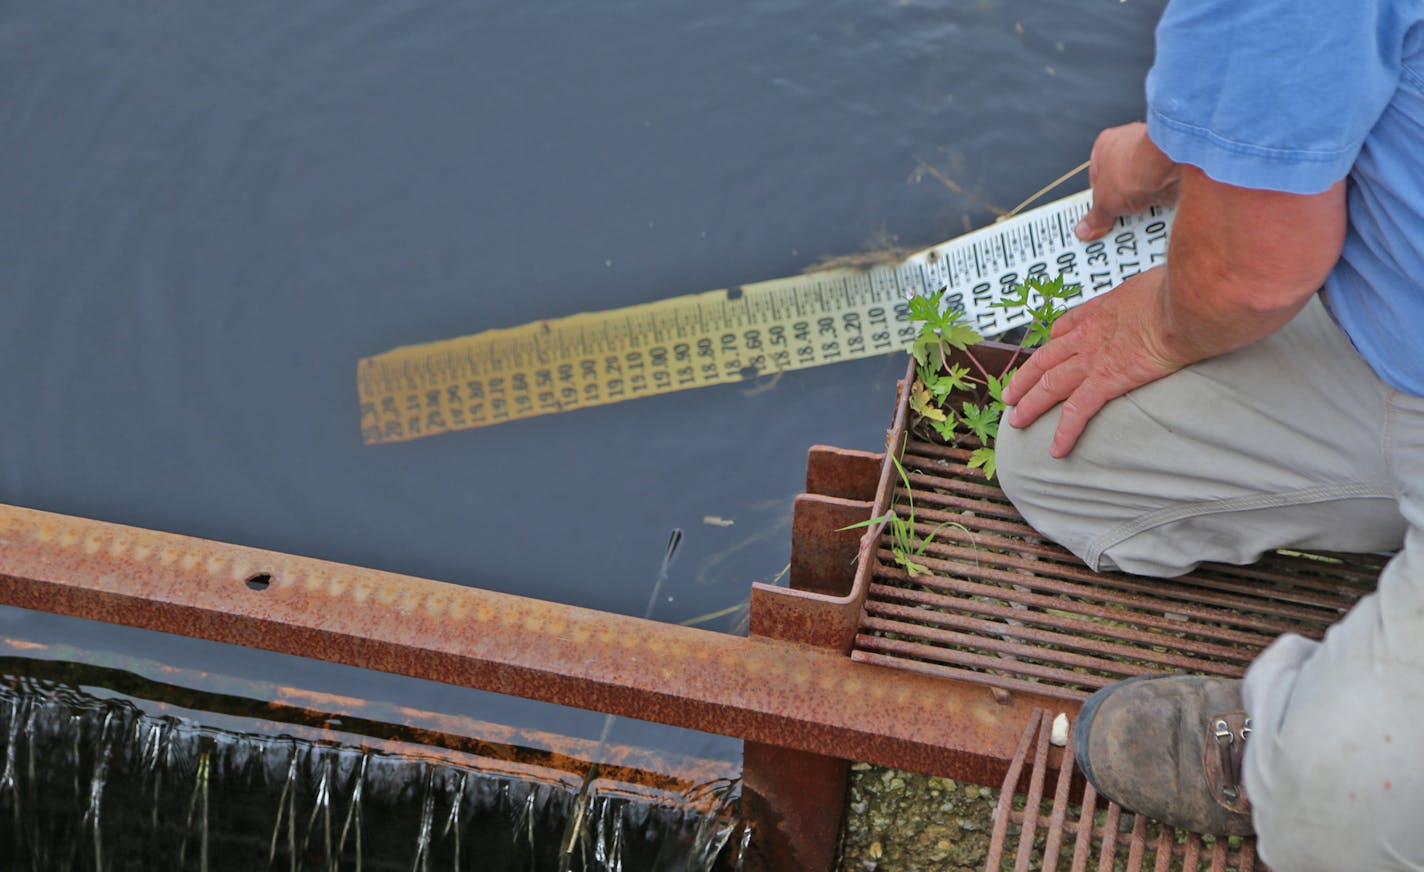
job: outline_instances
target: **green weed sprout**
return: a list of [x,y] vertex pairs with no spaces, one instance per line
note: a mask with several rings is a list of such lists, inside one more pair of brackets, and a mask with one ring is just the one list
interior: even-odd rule
[[916,516],[912,489],[907,473],[899,459],[891,453],[890,458],[894,464],[907,494],[907,510],[903,518],[893,506],[883,515],[840,528],[843,531],[883,525],[890,531],[892,540],[892,552],[896,561],[910,577],[932,574],[930,569],[919,561],[940,530],[947,526],[964,527],[951,521],[941,523],[922,539],[917,541],[915,537]]

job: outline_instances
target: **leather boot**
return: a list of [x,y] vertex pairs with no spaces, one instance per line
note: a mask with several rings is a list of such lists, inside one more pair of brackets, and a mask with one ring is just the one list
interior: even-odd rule
[[1241,784],[1241,764],[1251,724],[1242,709],[1240,680],[1184,675],[1139,676],[1104,687],[1086,701],[1076,721],[1074,751],[1078,766],[1101,795],[1126,809],[1191,832],[1223,836],[1252,834],[1250,803]]

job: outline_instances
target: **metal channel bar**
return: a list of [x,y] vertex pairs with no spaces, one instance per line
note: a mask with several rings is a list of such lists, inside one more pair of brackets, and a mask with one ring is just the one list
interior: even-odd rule
[[[1197,576],[1188,576],[1186,584],[1168,585],[1159,580],[1116,573],[1110,575],[1081,568],[1058,566],[1042,561],[1019,560],[972,549],[955,548],[931,544],[923,556],[926,565],[984,580],[1022,584],[1053,593],[1092,597],[1130,607],[1156,607],[1160,602],[1171,611],[1204,621],[1239,624],[1268,631],[1273,635],[1292,630],[1297,622],[1331,623],[1343,614],[1341,609],[1333,608],[1328,611],[1284,608],[1263,597],[1213,597],[1196,590]],[[992,564],[1008,566],[1001,570]]]
[[1008,704],[996,702],[982,687],[945,682],[907,670],[854,661],[841,653],[774,639],[737,637],[296,556],[0,505],[0,603],[277,651],[707,731],[784,747],[932,773],[999,772],[1013,752],[1013,736],[998,726],[1025,718],[1033,705],[1055,705],[1048,698],[1024,693]]
[[[1208,669],[1217,674],[1234,677],[1243,674],[1250,655],[1230,649],[1223,649],[1231,660],[1239,661],[1239,665],[1214,663],[1172,652],[1096,640],[1094,645],[1085,644],[1082,636],[1039,629],[1028,625],[1009,609],[1005,609],[1004,618],[1018,621],[1009,632],[1002,623],[949,612],[926,615],[925,610],[907,607],[873,599],[867,603],[867,616],[863,624],[865,628],[909,636],[921,633],[926,637],[951,642],[972,639],[976,641],[992,636],[1003,640],[1011,631],[1013,643],[1006,640],[998,642],[1012,653],[1038,649],[1015,643],[1027,641],[1053,647],[1066,655],[1076,648],[1102,654],[1109,658],[1131,659],[1142,663],[1145,671],[1149,664],[1158,664],[1157,672],[1163,667],[1185,670]],[[1085,657],[1080,664],[1090,667],[1099,660]],[[951,627],[962,632],[941,632],[934,627]]]
[[[1079,615],[1089,618],[1104,618],[1173,633],[1184,633],[1251,647],[1258,650],[1273,639],[1274,635],[1241,631],[1211,624],[1191,623],[1165,615],[1181,613],[1173,611],[1171,600],[1142,600],[1142,607],[1150,611],[1136,611],[1100,597],[1091,597],[1091,588],[1081,588],[1080,601],[1050,594],[1055,593],[1072,593],[1059,590],[1043,594],[988,584],[983,584],[941,575],[917,577],[914,581],[922,586],[966,597],[987,597]],[[884,567],[876,572],[877,579],[905,584],[911,580],[904,573]],[[1019,580],[1033,580],[1026,576],[1013,576],[1009,583],[1025,587]],[[1031,612],[1018,619],[1028,621],[1038,619],[1038,615]],[[1323,634],[1323,625],[1314,635]]]
[[[1015,554],[997,553],[988,549],[990,541],[987,536],[985,541],[970,543],[969,547],[948,546],[943,540],[930,543],[926,553],[945,559],[966,559],[1008,570],[1026,570],[1037,572],[1050,568],[1058,577],[1131,592],[1148,592],[1158,596],[1172,596],[1186,602],[1230,609],[1250,608],[1257,614],[1295,620],[1336,620],[1341,610],[1352,604],[1353,598],[1342,597],[1336,588],[1327,593],[1298,589],[1293,585],[1280,592],[1280,599],[1290,599],[1290,604],[1260,598],[1261,582],[1230,582],[1200,571],[1193,574],[1191,585],[1164,590],[1160,584],[1149,581],[1141,582],[1129,576],[1107,576],[1094,572],[1075,560],[1046,565],[1040,556],[1064,561],[1065,551],[1036,548],[1032,554],[1020,553],[1012,541],[993,537],[999,547],[1014,548]],[[928,523],[916,523],[916,532],[932,533],[936,525]]]

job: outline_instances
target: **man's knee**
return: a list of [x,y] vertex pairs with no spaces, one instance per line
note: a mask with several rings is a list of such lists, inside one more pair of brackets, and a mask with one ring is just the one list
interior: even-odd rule
[[1023,430],[1010,426],[1006,420],[1001,423],[995,445],[997,470],[997,477],[1004,492],[1026,518],[1036,513],[1035,509],[1042,500],[1049,483],[1049,465],[1056,462],[1048,453],[1053,430],[1049,423],[1056,424],[1056,415],[1049,414]]
[[[995,444],[997,469],[1001,485],[1010,498],[1017,500],[1016,495],[1028,493],[1028,485],[1035,477],[1035,470],[1042,464],[1052,461],[1047,452],[1052,429],[1036,426],[1044,422],[1040,419],[1036,424],[1022,429],[1011,426],[1005,419],[1001,422]],[[1005,411],[1004,418],[1009,416]]]
[[1084,559],[1086,546],[1105,527],[1084,488],[1092,485],[1091,481],[1077,479],[1087,477],[1085,468],[1072,460],[1055,459],[1048,453],[1058,418],[1055,408],[1024,429],[1012,428],[1007,422],[1001,423],[996,443],[997,476],[1001,487],[1019,512],[1035,530]]

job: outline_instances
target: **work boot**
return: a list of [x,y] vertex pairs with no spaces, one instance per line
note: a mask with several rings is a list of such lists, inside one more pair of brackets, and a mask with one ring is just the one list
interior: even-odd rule
[[1100,689],[1086,701],[1076,721],[1074,751],[1078,766],[1100,794],[1126,809],[1191,832],[1223,836],[1252,834],[1250,804],[1241,781],[1242,761],[1251,726],[1242,708],[1240,680],[1185,675],[1149,675],[1124,680]]

